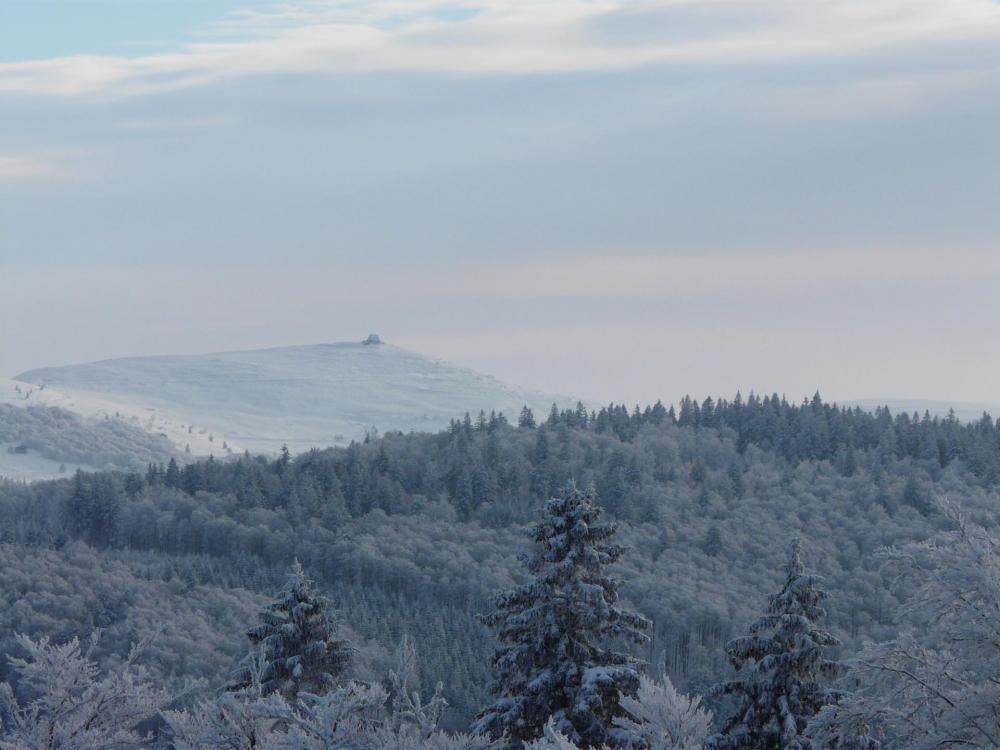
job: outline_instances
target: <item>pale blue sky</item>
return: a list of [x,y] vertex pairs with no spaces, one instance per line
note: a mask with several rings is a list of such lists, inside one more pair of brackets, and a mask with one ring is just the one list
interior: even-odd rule
[[[241,0],[5,0],[0,5],[0,60],[7,62],[80,54],[99,54],[136,56],[144,53],[180,50],[201,31],[226,18],[229,13],[255,4]],[[266,7],[268,3],[256,3],[257,7]]]
[[374,330],[396,343],[487,370],[514,382],[601,399],[641,400],[754,389],[801,395],[819,388],[833,397],[897,396],[995,401],[1000,352],[990,344],[1000,312],[1000,146],[1000,5],[990,0],[482,0],[320,0],[279,3],[237,0],[105,1],[6,0],[0,11],[0,376],[44,365],[132,354],[213,350],[361,337]]

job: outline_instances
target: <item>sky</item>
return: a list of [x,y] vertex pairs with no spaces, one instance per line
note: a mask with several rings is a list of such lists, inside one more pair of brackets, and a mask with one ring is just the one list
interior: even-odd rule
[[390,343],[480,369],[514,383],[599,401],[642,402],[753,391],[844,399],[889,397],[998,402],[1000,292],[1000,3],[995,0],[173,0],[1,0],[0,5],[0,373],[120,356],[200,352],[360,339],[373,331]]

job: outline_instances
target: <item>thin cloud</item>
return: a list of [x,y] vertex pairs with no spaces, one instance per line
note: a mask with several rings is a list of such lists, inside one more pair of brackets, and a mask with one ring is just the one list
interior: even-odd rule
[[[724,0],[658,0],[639,3],[575,0],[486,0],[474,3],[449,3],[438,0],[376,1],[331,0],[327,2],[285,3],[265,12],[243,12],[204,32],[202,40],[177,53],[127,57],[87,55],[0,64],[0,93],[66,96],[92,94],[138,94],[206,84],[237,77],[279,73],[345,74],[384,71],[411,71],[455,75],[518,75],[620,70],[665,63],[743,65],[759,62],[782,63],[814,57],[843,57],[896,45],[947,44],[1000,41],[1000,6],[989,0],[955,0],[946,4],[929,0],[765,0],[753,3]],[[757,22],[747,23],[747,12],[756,12]],[[691,14],[706,6],[712,13]]]
[[123,120],[116,128],[125,133],[140,135],[176,134],[181,132],[198,131],[229,127],[239,124],[240,118],[230,115],[206,115],[197,117],[177,118],[139,118]]
[[[182,286],[194,302],[191,309],[216,302],[240,319],[258,309],[262,289],[298,312],[313,312],[335,300],[338,307],[362,304],[427,304],[479,302],[578,302],[713,298],[721,294],[772,293],[890,279],[895,283],[925,283],[962,285],[986,279],[1000,279],[1000,257],[988,250],[938,248],[887,250],[828,248],[809,251],[745,251],[737,253],[608,253],[516,261],[466,263],[444,268],[427,268],[426,264],[400,263],[374,277],[370,268],[341,261],[335,264],[292,264],[279,268],[251,266],[205,268],[199,283],[189,279],[187,269],[157,265],[155,272],[107,267],[70,267],[46,272],[50,290],[58,294],[82,283],[107,284],[119,289],[142,289],[138,296],[149,301],[163,295],[162,303],[168,306],[173,290]],[[30,277],[36,272],[31,268],[7,274],[12,288],[31,289]]]
[[[1000,260],[995,253],[969,250],[910,249],[903,252],[836,249],[822,251],[776,252],[747,251],[734,254],[625,254],[615,253],[435,270],[431,273],[410,267],[382,280],[391,299],[437,299],[451,297],[471,301],[492,297],[498,300],[629,300],[668,297],[694,298],[738,291],[775,292],[817,284],[850,283],[885,277],[907,282],[963,283],[979,279],[1000,277]],[[492,280],[487,289],[475,281],[484,277]]]
[[7,183],[42,182],[62,181],[75,178],[77,174],[72,163],[84,153],[76,150],[63,150],[42,155],[0,154],[0,185]]

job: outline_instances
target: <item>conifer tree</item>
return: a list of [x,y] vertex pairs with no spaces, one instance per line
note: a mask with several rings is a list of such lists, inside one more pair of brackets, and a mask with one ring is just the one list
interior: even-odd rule
[[496,596],[494,611],[482,619],[495,629],[500,643],[493,660],[497,701],[478,716],[473,731],[496,738],[505,735],[512,741],[529,741],[540,737],[550,717],[558,731],[580,747],[625,744],[635,739],[613,722],[625,713],[620,704],[622,696],[634,696],[639,686],[638,659],[609,647],[609,642],[645,643],[648,620],[618,605],[618,582],[608,577],[605,567],[619,560],[625,549],[612,541],[616,526],[601,522],[593,491],[581,492],[571,483],[562,496],[547,501],[542,520],[533,528],[532,537],[537,546],[535,553],[523,559],[534,580]]
[[265,607],[258,615],[258,623],[246,632],[252,648],[237,671],[231,690],[241,690],[251,683],[255,668],[259,673],[259,681],[264,693],[279,692],[285,699],[295,701],[300,691],[320,695],[334,688],[337,678],[350,662],[351,650],[347,642],[338,638],[336,621],[329,600],[318,593],[313,583],[297,560],[293,565],[284,586],[275,601]]
[[180,488],[180,473],[178,465],[175,459],[171,458],[166,469],[164,482],[168,487],[175,488]]
[[283,474],[291,460],[291,455],[287,444],[283,444],[279,454],[279,456],[275,463],[275,468],[278,474]]
[[809,750],[813,747],[803,733],[809,720],[824,706],[834,701],[837,696],[820,684],[839,673],[839,665],[824,658],[824,648],[838,643],[837,639],[816,625],[826,614],[821,604],[829,595],[818,587],[821,578],[805,571],[801,558],[801,544],[796,538],[791,546],[784,585],[778,593],[771,596],[765,614],[750,625],[748,635],[731,641],[726,647],[728,659],[739,674],[736,679],[715,687],[716,694],[735,696],[737,703],[736,710],[720,732],[707,745],[718,750]]
[[721,534],[718,527],[714,525],[709,528],[702,546],[703,551],[708,555],[714,557],[718,556],[723,551],[723,542]]
[[536,421],[532,411],[526,404],[522,409],[518,421],[518,427],[524,429],[534,429],[536,426]]

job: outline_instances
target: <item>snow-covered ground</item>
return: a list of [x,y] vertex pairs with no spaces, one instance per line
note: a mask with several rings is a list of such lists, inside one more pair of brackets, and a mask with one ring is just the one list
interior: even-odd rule
[[199,355],[138,357],[32,370],[0,384],[6,401],[57,405],[85,415],[119,415],[157,433],[163,433],[182,450],[188,444],[193,455],[224,454],[228,450],[274,453],[285,443],[295,452],[313,447],[341,444],[363,436],[366,429],[416,431],[441,429],[451,418],[496,409],[515,422],[522,405],[529,404],[542,419],[554,401],[568,407],[576,401],[510,386],[492,377],[386,344],[336,343]]

